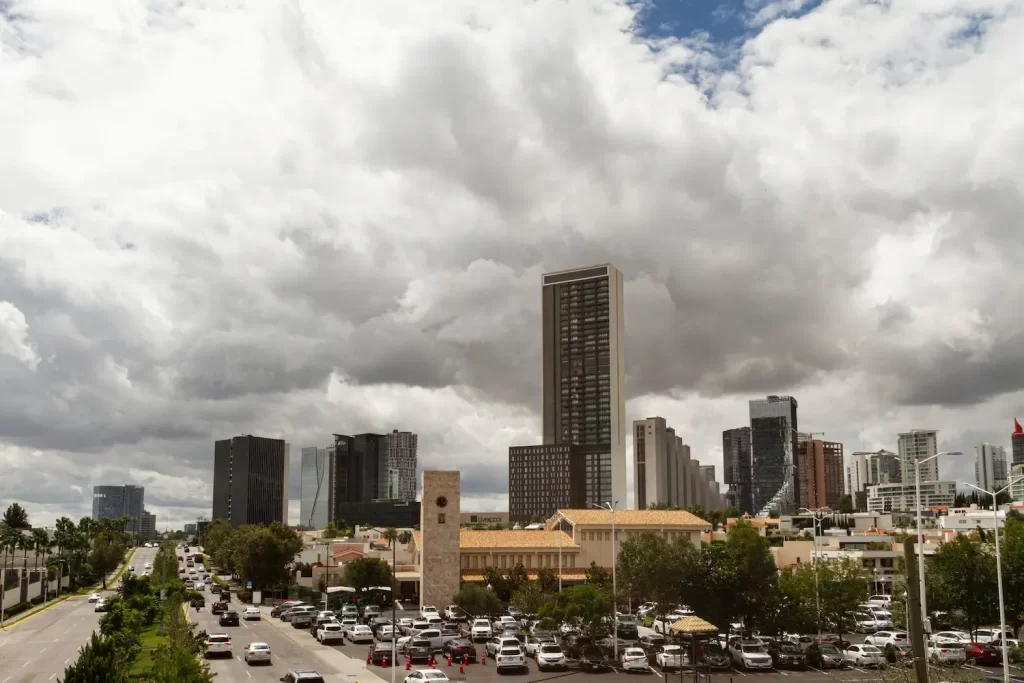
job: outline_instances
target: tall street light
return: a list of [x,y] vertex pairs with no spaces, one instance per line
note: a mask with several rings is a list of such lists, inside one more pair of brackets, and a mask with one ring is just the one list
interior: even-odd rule
[[561,593],[562,589],[563,559],[563,552],[562,554],[564,532],[562,529],[563,522],[567,521],[560,511],[556,511],[555,515],[558,519],[559,541],[558,577],[558,592]]
[[978,491],[992,496],[992,505],[995,541],[995,549],[997,568],[997,580],[1000,622],[1000,640],[1002,652],[1003,676],[1004,683],[1009,683],[1010,679],[1008,660],[1004,598],[1001,568],[1001,556],[1000,549],[997,495],[1009,489],[1024,478],[1024,476],[1013,479],[1005,486],[997,491],[988,491],[967,482],[961,482]]
[[613,584],[612,607],[613,635],[613,642],[614,658],[616,662],[618,661],[617,610],[617,582],[616,578],[617,552],[617,542],[614,515],[614,506],[619,502],[617,501],[600,504],[589,502],[588,505],[595,508],[609,511],[611,516],[612,574]]
[[924,459],[907,459],[894,456],[899,462],[914,466],[915,478],[915,498],[917,545],[921,612],[926,632],[930,631],[930,624],[927,610],[924,568],[924,553],[920,490],[920,465],[924,464],[941,456],[948,455],[960,456],[964,453],[957,451],[939,452]]
[[812,565],[814,573],[815,583],[816,613],[816,621],[818,640],[819,644],[821,639],[820,616],[820,595],[818,574],[817,567],[817,536],[821,521],[831,509],[827,507],[813,509],[805,508],[801,508],[801,512],[806,512],[814,515],[814,529],[812,559]]

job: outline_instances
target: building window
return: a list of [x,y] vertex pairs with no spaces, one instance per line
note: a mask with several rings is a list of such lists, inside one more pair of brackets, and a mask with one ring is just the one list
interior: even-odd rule
[[437,520],[438,518],[438,524],[445,524],[446,522],[446,517],[445,513],[438,513]]
[[506,556],[501,554],[500,559],[500,568],[504,569],[505,567],[506,569]]

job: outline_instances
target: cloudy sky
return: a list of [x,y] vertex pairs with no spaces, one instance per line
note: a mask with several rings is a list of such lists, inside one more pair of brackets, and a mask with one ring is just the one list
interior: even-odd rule
[[309,1],[0,0],[0,506],[19,499],[39,524],[90,512],[92,484],[138,483],[162,528],[210,513],[213,440],[245,432],[285,438],[297,448],[326,443],[332,433],[405,429],[420,433],[421,467],[461,467],[468,508],[501,509],[507,504],[507,447],[539,441],[540,276],[545,271],[612,261],[626,276],[628,419],[665,415],[704,463],[721,464],[721,430],[747,423],[747,399],[775,392],[798,396],[801,426],[856,449],[894,447],[898,430],[939,428],[941,448],[968,453],[941,466],[944,477],[972,478],[974,445],[985,440],[1008,446],[1013,415],[1024,417],[1024,77],[1024,14],[1019,0],[761,0],[624,2],[620,0],[376,0],[370,4]]

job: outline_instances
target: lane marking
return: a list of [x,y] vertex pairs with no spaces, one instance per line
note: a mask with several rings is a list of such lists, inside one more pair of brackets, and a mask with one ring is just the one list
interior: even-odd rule
[[784,676],[788,676],[791,674],[782,671],[778,669],[772,668],[773,669],[769,669],[774,673],[778,673]]
[[29,664],[31,660],[27,661],[22,665],[22,668],[24,668]]
[[67,665],[70,661],[71,658],[69,656],[69,658],[65,660],[64,664]]
[[46,680],[51,680],[56,677],[56,675],[58,674],[54,673]]
[[745,677],[749,674],[744,673],[738,669],[734,668],[736,667],[731,667],[731,670],[740,675]]
[[45,652],[46,648],[44,647],[39,653],[41,654]]
[[251,677],[251,673],[247,671],[246,672],[247,675],[250,679]]

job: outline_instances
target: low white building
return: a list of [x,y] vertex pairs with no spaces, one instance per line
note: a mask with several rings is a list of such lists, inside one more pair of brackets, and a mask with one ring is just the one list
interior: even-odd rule
[[952,510],[947,514],[938,518],[940,527],[945,530],[954,530],[967,532],[979,529],[992,530],[1004,527],[1006,516],[1005,511],[997,511],[995,519],[991,510],[984,510],[973,506],[970,508],[963,508]]
[[[867,487],[867,497],[868,511],[877,512],[912,510],[916,509],[916,488],[914,484],[896,483],[898,484],[882,484]],[[954,506],[956,493],[956,481],[927,481],[920,484],[921,509],[947,508]]]

